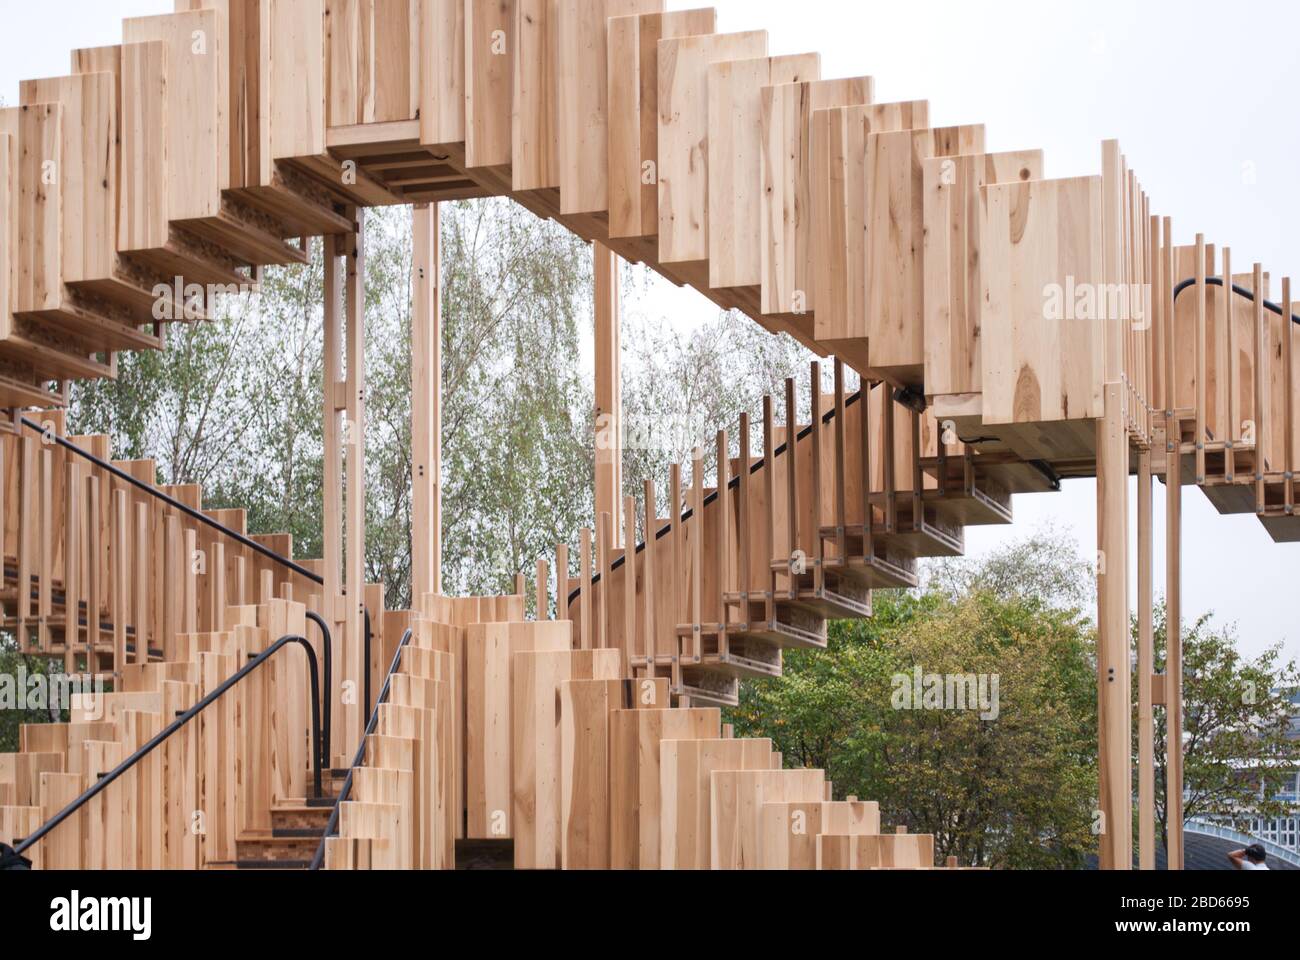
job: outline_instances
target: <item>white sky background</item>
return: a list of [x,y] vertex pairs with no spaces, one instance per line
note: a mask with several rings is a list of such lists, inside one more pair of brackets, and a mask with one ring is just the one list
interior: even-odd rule
[[[722,31],[766,28],[772,54],[821,51],[824,77],[873,75],[879,100],[929,99],[935,125],[983,122],[990,151],[1043,147],[1050,178],[1100,173],[1100,141],[1117,137],[1160,215],[1171,215],[1180,244],[1202,231],[1210,242],[1232,245],[1236,264],[1262,261],[1275,280],[1300,268],[1300,185],[1300,127],[1294,111],[1300,76],[1295,47],[1300,31],[1300,6],[1290,0],[1238,0],[1229,8],[1204,0],[895,0],[887,2],[836,2],[832,0],[715,0]],[[1250,654],[1283,639],[1289,656],[1300,659],[1300,545],[1274,545],[1253,517],[1220,517],[1200,493],[1189,487],[1185,501],[1184,591],[1187,616],[1211,610],[1240,626],[1242,648]],[[66,74],[71,48],[119,43],[121,17],[170,12],[172,0],[0,0],[0,99],[16,104],[19,79]],[[1013,528],[969,530],[969,552],[976,556],[1052,520],[1072,533],[1087,556],[1095,554],[1095,485],[1076,481],[1061,494],[1018,497]],[[717,310],[698,295],[657,281],[627,305],[627,322],[668,323],[684,331],[714,318]],[[708,0],[667,0],[670,10],[704,6]],[[1163,524],[1163,488],[1157,488],[1157,525]],[[1164,565],[1158,556],[1157,583],[1163,584]]]

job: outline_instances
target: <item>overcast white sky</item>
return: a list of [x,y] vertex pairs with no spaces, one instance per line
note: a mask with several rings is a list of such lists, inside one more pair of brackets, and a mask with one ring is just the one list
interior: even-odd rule
[[[1232,245],[1236,264],[1262,261],[1277,281],[1300,265],[1297,215],[1300,211],[1300,127],[1294,110],[1300,75],[1295,48],[1300,32],[1300,5],[1288,0],[1238,0],[1230,6],[1197,0],[897,0],[882,2],[836,2],[832,0],[715,0],[722,31],[767,28],[772,54],[821,51],[824,77],[873,75],[880,100],[928,99],[936,125],[983,122],[990,151],[1043,147],[1051,178],[1099,173],[1101,140],[1117,137],[1153,200],[1153,212],[1173,217],[1178,242],[1189,242],[1199,230],[1215,243]],[[1185,596],[1188,616],[1209,610],[1239,624],[1243,648],[1250,653],[1284,640],[1289,655],[1300,660],[1300,545],[1274,545],[1253,517],[1220,517],[1199,493],[1191,489],[1186,499]],[[117,43],[121,17],[169,12],[173,0],[0,0],[0,98],[15,104],[20,79],[66,74],[71,48]],[[1057,495],[1017,498],[1014,528],[969,531],[970,552],[978,554],[1052,519],[1072,532],[1086,556],[1095,553],[1095,486],[1080,481]],[[685,327],[711,320],[717,311],[697,294],[654,283],[642,303],[628,304],[630,317],[647,317]],[[670,10],[707,4],[667,0]]]

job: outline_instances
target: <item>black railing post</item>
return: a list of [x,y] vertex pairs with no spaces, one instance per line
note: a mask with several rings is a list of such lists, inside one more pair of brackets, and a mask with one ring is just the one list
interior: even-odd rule
[[[332,635],[325,621],[319,614],[309,611],[306,615],[307,619],[316,624],[322,634],[323,690],[322,706],[323,710],[323,723],[321,727],[321,766],[328,766],[331,744],[333,674]],[[317,798],[321,797],[318,791]]]

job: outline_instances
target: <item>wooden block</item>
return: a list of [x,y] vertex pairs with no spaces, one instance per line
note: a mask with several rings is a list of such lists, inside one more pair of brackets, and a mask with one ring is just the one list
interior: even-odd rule
[[772,742],[768,740],[723,740],[679,741],[665,740],[661,745],[660,774],[660,869],[708,870],[711,863],[711,774],[716,770],[773,770]]
[[[399,673],[393,676],[390,703],[418,708],[433,712],[436,768],[434,803],[434,815],[439,824],[436,834],[439,844],[433,851],[434,869],[454,869],[454,842],[459,831],[463,832],[464,817],[458,789],[460,778],[457,766],[454,715],[454,685],[447,679],[436,680]],[[443,654],[446,661],[445,676],[451,676],[450,656]]]
[[14,238],[16,230],[16,210],[15,193],[12,181],[17,159],[17,138],[0,132],[0,340],[7,338],[12,328],[11,296],[13,267],[16,250]]
[[1101,179],[1093,177],[986,186],[983,191],[981,231],[986,292],[982,311],[984,423],[1014,425],[1096,419],[1103,414],[1104,331],[1099,317],[1078,316],[1099,309],[1096,294],[1105,290],[1101,226]]
[[761,861],[761,811],[763,804],[771,802],[822,802],[825,794],[825,772],[818,770],[770,770],[766,771],[714,771],[711,775],[711,869],[757,869]]
[[571,646],[571,626],[567,621],[502,624],[482,624],[469,627],[466,637],[466,779],[468,799],[468,839],[510,839],[513,835],[510,817],[513,807],[512,778],[512,683],[514,654],[525,651],[568,651]]
[[419,3],[411,0],[325,0],[325,61],[327,100],[326,107],[327,126],[334,127],[403,121],[417,118],[420,90],[418,38]]
[[166,129],[169,146],[167,161],[168,216],[174,221],[215,217],[220,211],[221,191],[230,179],[228,119],[228,104],[223,98],[228,67],[221,41],[222,30],[219,10],[204,9],[151,17],[129,18],[123,21],[123,40],[127,44],[162,40],[167,46],[167,68]]
[[512,134],[513,52],[516,0],[474,0],[465,4],[465,105],[466,115],[465,154],[467,167],[504,167],[512,161]]
[[761,811],[760,829],[762,833],[759,868],[765,870],[817,870],[817,838],[823,834],[841,834],[846,836],[879,835],[880,829],[878,804],[855,802],[832,802],[812,803],[765,802]]
[[[83,843],[85,812],[84,806],[39,843],[42,863],[45,870],[78,870],[86,867],[83,858]],[[48,822],[69,805],[87,788],[85,778],[77,774],[41,773],[39,783],[41,818],[42,823]]]
[[924,160],[924,234],[925,388],[928,395],[975,394],[982,392],[981,329],[982,270],[980,226],[981,188],[989,184],[1043,179],[1043,151],[1014,152],[939,158]]
[[763,57],[768,53],[766,31],[660,39],[658,57],[658,151],[659,253],[661,263],[689,263],[706,261],[709,253],[708,178],[709,107],[708,68],[714,63]]
[[660,39],[713,34],[716,28],[716,10],[712,8],[613,18],[609,21],[608,48],[608,197],[610,238],[652,236],[658,232],[658,43]]
[[62,166],[64,107],[58,103],[22,107],[19,123],[18,205],[19,235],[26,240],[16,246],[13,303],[14,312],[56,310],[62,302],[61,255],[62,191],[58,186],[57,172]]
[[[451,684],[450,710],[452,715],[452,731],[454,781],[452,791],[454,810],[452,814],[454,822],[456,839],[464,839],[467,809],[465,749],[466,724],[467,718],[465,692],[465,627],[417,621],[412,642],[414,648],[425,648],[445,653],[451,659],[450,676],[438,668],[437,679],[446,680]],[[416,673],[414,669],[403,665],[404,671]],[[404,658],[415,655],[404,653]]]
[[553,188],[560,186],[558,144],[557,87],[559,68],[559,24],[561,13],[555,0],[515,0],[513,32],[515,36],[512,111],[512,184],[515,191]]
[[398,804],[343,802],[340,806],[340,838],[369,841],[370,850],[369,869],[393,870],[403,868],[404,859],[400,841],[402,818],[402,807]]
[[[85,806],[85,820],[87,843],[85,854],[86,869],[117,870],[123,869],[123,786],[120,780],[112,784]],[[119,765],[124,759],[120,745],[116,742],[88,741],[83,745],[88,782],[93,783]]]
[[[927,128],[930,117],[926,100],[835,108],[813,111],[812,182],[814,241],[815,337],[818,342],[832,344],[850,338],[855,324],[863,324],[866,312],[867,160],[868,139],[873,133]],[[865,366],[865,356],[852,361],[846,353],[845,360]]]
[[898,385],[919,387],[923,385],[925,349],[924,336],[924,161],[932,157],[948,158],[984,152],[984,131],[982,125],[924,130],[883,132],[869,136],[867,145],[866,302],[865,327],[871,375]]
[[611,718],[610,802],[611,840],[611,866],[615,869],[660,869],[661,843],[661,745],[663,741],[703,741],[719,739],[721,732],[721,712],[716,709],[636,709],[615,711]]
[[626,686],[621,680],[566,681],[561,688],[561,862],[562,869],[608,869],[610,865],[610,712],[624,707]]
[[[283,159],[318,157],[326,152],[326,93],[324,55],[324,0],[274,0],[260,5],[258,29],[261,35],[259,70],[255,88],[259,98],[255,132],[244,135],[251,142],[256,141],[254,159],[258,185],[267,186],[273,182],[276,162]],[[399,49],[384,45],[385,58],[397,59],[405,48],[395,44]],[[246,125],[252,125],[252,115],[243,118]],[[251,110],[253,104],[246,104],[245,111]]]
[[762,236],[764,173],[762,120],[765,88],[775,84],[795,84],[819,79],[821,66],[819,54],[796,55],[712,63],[708,69],[708,217],[709,285],[714,288],[759,287],[762,281]]
[[870,77],[777,84],[763,89],[760,126],[762,175],[760,230],[762,309],[765,314],[810,314],[815,308],[812,211],[813,171],[813,114],[817,110],[870,104],[874,98],[874,83]]
[[447,822],[444,803],[440,802],[443,767],[438,751],[439,746],[436,729],[437,711],[388,703],[380,705],[380,722],[377,730],[382,734],[415,740],[414,767],[412,774],[412,807],[409,812],[414,868],[424,870],[437,868],[443,864],[447,845],[453,841],[446,833]]
[[862,835],[852,836],[825,834],[817,838],[817,870],[914,870],[934,868],[934,837],[927,835]]
[[440,146],[463,143],[466,139],[466,67],[465,54],[466,32],[466,5],[463,0],[421,0],[420,28],[421,32],[420,57],[421,98],[420,102],[421,144],[428,146]]
[[[20,86],[21,105],[62,104],[64,117],[61,127],[60,161],[55,172],[61,195],[62,221],[60,275],[62,282],[70,283],[106,279],[112,275],[117,205],[117,150],[116,79],[112,73],[97,72],[43,80],[25,80]],[[47,278],[44,282],[57,283],[60,278]]]
[[608,139],[607,18],[661,13],[664,0],[555,0],[558,19],[557,124],[557,142],[562,214],[603,212],[608,208]]
[[513,710],[513,748],[512,752],[514,857],[516,869],[556,869],[560,864],[561,798],[560,794],[561,760],[560,696],[563,684],[572,680],[618,680],[621,673],[620,652],[606,649],[593,651],[521,652],[514,659]]

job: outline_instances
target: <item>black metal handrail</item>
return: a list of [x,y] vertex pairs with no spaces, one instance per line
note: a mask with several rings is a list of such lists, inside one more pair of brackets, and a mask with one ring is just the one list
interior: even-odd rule
[[137,479],[109,462],[90,453],[65,438],[48,432],[44,426],[22,416],[19,421],[27,427],[49,437],[53,442],[86,460],[120,480],[165,503],[172,508],[222,534],[262,556],[319,585],[324,585],[323,577],[228,527],[159,490],[155,486]]
[[308,610],[305,617],[317,626],[322,634],[323,688],[325,695],[322,699],[323,721],[321,728],[321,746],[319,752],[321,756],[321,765],[328,765],[330,755],[332,716],[332,696],[331,696],[333,677],[332,634],[324,619],[317,613]]
[[[25,426],[50,438],[53,442],[118,479],[227,537],[267,559],[318,585],[324,586],[324,578],[278,553],[170,496],[148,483],[142,481],[63,437],[49,433],[43,425],[22,416],[19,421]],[[318,614],[308,613],[308,617],[320,627],[324,636],[324,689],[327,695],[324,705],[326,727],[324,735],[325,759],[329,757],[330,735],[332,676],[332,644],[331,635],[323,619]],[[370,703],[371,675],[370,654],[372,642],[372,630],[369,608],[364,607],[364,702]]]
[[391,689],[392,680],[401,662],[402,651],[408,646],[413,635],[412,629],[407,628],[397,648],[383,687],[374,706],[353,762],[342,785],[317,851],[312,860],[309,869],[315,871],[321,869],[324,861],[327,840],[337,831],[342,804],[347,801],[351,791],[356,770],[364,761],[367,738],[372,735],[377,727],[380,706],[387,702]]
[[[1191,278],[1181,282],[1174,288],[1173,295],[1174,302],[1184,292],[1198,283],[1198,278]],[[1250,301],[1255,302],[1255,292],[1232,282],[1231,287],[1233,293]],[[1262,304],[1267,310],[1285,318],[1285,311],[1282,306],[1265,299]],[[1217,277],[1205,277],[1206,286],[1225,286],[1225,278]],[[1291,319],[1292,323],[1300,324],[1300,315],[1292,314]]]
[[312,691],[313,766],[315,797],[320,800],[322,793],[321,745],[319,715],[320,692],[316,654],[306,637],[290,635],[281,638],[269,648],[258,655],[192,708],[181,714],[161,732],[110,772],[104,775],[90,788],[15,848],[18,855],[31,848],[158,747],[232,688],[265,663],[280,650],[290,643],[299,644],[307,653]]

